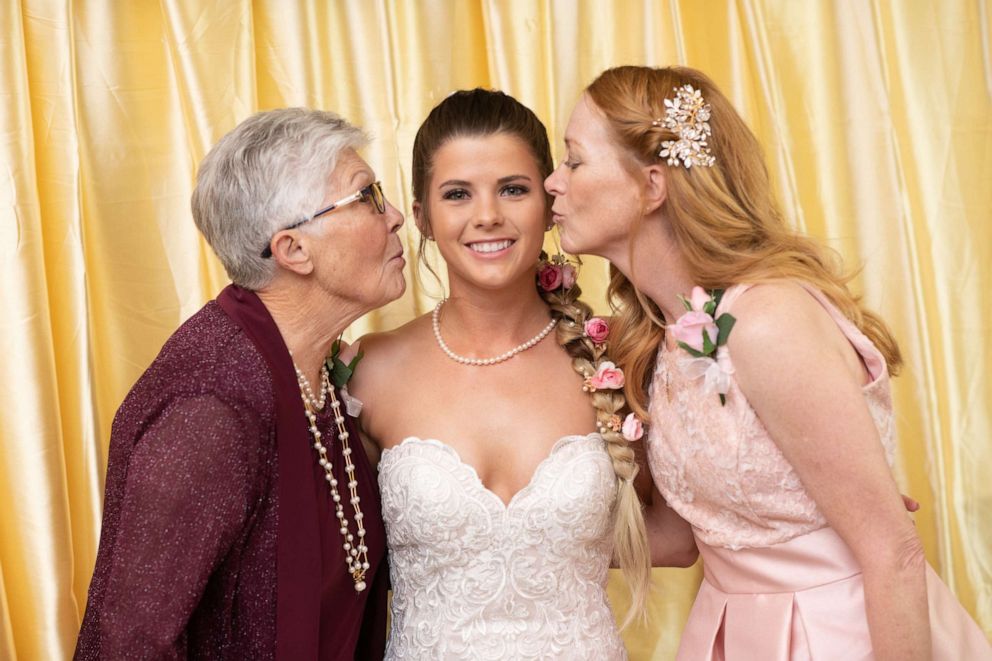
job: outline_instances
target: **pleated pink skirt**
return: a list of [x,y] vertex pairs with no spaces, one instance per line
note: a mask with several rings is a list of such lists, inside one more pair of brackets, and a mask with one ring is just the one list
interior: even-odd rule
[[[677,660],[686,661],[868,660],[873,657],[865,610],[861,570],[847,546],[832,529],[826,528],[771,547],[734,551],[697,542],[704,564],[704,578],[682,637]],[[942,661],[991,660],[992,648],[984,634],[928,564],[927,579],[933,658]]]

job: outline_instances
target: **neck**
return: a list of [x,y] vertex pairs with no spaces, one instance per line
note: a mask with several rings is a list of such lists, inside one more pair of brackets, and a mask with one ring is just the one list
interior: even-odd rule
[[684,259],[662,218],[645,218],[635,240],[632,255],[629,243],[625,241],[616,254],[608,259],[632,282],[636,288],[650,299],[661,311],[667,324],[674,323],[685,311],[678,295],[688,296],[695,284]]
[[511,349],[535,336],[550,320],[549,308],[538,293],[533,274],[527,274],[519,283],[496,290],[483,289],[459,283],[451,283],[451,294],[443,307],[441,315],[441,332],[446,344],[456,353],[473,357],[489,357]]
[[352,301],[316,290],[318,285],[305,281],[288,281],[282,280],[256,292],[275,322],[295,364],[315,388],[319,387],[319,376],[320,368],[328,354],[333,343],[351,323],[365,312]]

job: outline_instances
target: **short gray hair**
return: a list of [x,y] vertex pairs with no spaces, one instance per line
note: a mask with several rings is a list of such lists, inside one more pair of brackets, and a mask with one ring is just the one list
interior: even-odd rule
[[258,113],[243,121],[214,146],[200,164],[191,203],[195,223],[217,255],[234,284],[256,291],[268,284],[276,270],[275,260],[260,257],[265,245],[279,229],[308,217],[320,207],[326,192],[328,175],[334,168],[341,152],[347,148],[360,149],[368,143],[368,137],[335,113],[304,108],[285,108]]

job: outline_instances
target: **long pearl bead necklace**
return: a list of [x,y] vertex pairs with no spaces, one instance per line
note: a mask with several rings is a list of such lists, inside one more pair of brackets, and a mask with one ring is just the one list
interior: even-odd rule
[[[367,555],[366,536],[357,488],[358,484],[355,475],[355,468],[351,458],[352,451],[349,442],[349,434],[345,426],[345,419],[340,411],[340,403],[330,385],[329,374],[325,364],[321,369],[321,382],[319,398],[314,396],[308,379],[294,363],[297,378],[306,414],[310,425],[309,430],[313,437],[313,446],[319,454],[318,464],[324,469],[339,523],[348,570],[353,579],[356,593],[366,590],[365,575],[370,566]],[[337,488],[338,480],[334,477],[332,463],[327,454],[327,448],[321,443],[321,433],[317,425],[316,411],[322,410],[329,394],[344,458],[350,497],[357,529],[356,533],[352,534],[349,529],[349,522],[345,517],[340,495]]]
[[553,318],[535,337],[500,355],[489,358],[470,358],[459,355],[452,351],[443,340],[440,330],[440,311],[447,299],[442,299],[432,311],[432,323],[434,336],[439,346],[448,357],[461,364],[477,366],[488,366],[503,362],[541,342],[555,327],[559,320]]

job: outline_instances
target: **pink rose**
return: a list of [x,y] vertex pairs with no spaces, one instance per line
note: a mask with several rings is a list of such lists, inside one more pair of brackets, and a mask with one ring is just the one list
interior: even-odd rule
[[590,385],[596,389],[619,389],[623,387],[624,383],[624,375],[621,369],[616,367],[614,363],[609,361],[605,361],[599,365],[594,375],[588,379]]
[[622,427],[622,434],[625,439],[629,441],[636,441],[642,438],[644,432],[641,420],[633,413],[629,413],[623,422]]
[[340,347],[338,357],[345,365],[350,364],[351,360],[359,353],[361,340],[360,339],[351,345],[343,340],[340,341]]
[[702,287],[696,286],[692,290],[690,297],[690,304],[693,311],[703,311],[705,304],[709,302],[711,297]]
[[546,291],[554,291],[562,285],[563,279],[562,269],[557,265],[549,263],[541,264],[538,273],[538,279],[540,287]]
[[594,343],[599,344],[605,342],[609,334],[609,327],[606,321],[597,317],[592,317],[585,322],[584,327],[584,334],[591,339]]
[[701,311],[694,310],[685,313],[672,325],[668,328],[677,341],[682,342],[697,351],[702,352],[704,346],[703,333],[708,334],[711,342],[715,347],[719,331],[711,315]]
[[565,264],[562,268],[562,285],[566,290],[570,289],[575,285],[576,279],[576,270],[571,264]]

